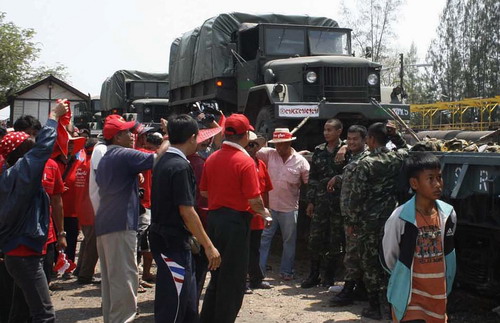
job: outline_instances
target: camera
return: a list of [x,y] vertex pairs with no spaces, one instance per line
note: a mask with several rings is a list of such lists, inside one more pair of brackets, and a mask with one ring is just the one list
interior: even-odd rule
[[220,114],[217,102],[197,102],[192,105],[190,110],[189,115],[205,126],[209,126],[212,122],[216,120],[216,115],[220,115]]

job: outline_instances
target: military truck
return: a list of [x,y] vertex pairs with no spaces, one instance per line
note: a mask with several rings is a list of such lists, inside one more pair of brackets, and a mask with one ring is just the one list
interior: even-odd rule
[[[170,104],[177,108],[188,107],[195,102],[215,101],[225,114],[237,112],[247,115],[258,131],[270,136],[276,126],[295,127],[304,117],[311,117],[304,127],[296,145],[311,149],[322,140],[321,122],[329,118],[336,117],[347,123],[367,124],[388,118],[385,112],[369,103],[372,97],[380,102],[380,64],[361,58],[353,57],[351,45],[351,29],[339,27],[337,22],[329,18],[272,14],[264,15],[254,15],[242,13],[227,13],[208,19],[199,27],[185,33],[171,44],[169,68],[170,78]],[[409,105],[383,104],[386,108],[391,108],[404,119],[409,119]]]
[[165,73],[148,73],[139,71],[125,70],[119,70],[110,77],[105,80],[101,88],[100,101],[100,107],[103,118],[110,114],[119,114],[124,116],[128,120],[136,120],[147,124],[152,123],[159,123],[160,118],[167,117],[169,113],[169,102],[168,98],[169,88],[169,76]]

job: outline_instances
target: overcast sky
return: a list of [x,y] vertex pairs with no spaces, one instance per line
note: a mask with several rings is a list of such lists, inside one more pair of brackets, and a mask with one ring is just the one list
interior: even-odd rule
[[[340,21],[340,0],[319,1],[315,0],[300,1],[264,0],[239,1],[217,0],[203,1],[197,0],[46,0],[0,0],[0,11],[7,12],[6,20],[24,28],[34,28],[37,33],[35,39],[41,46],[40,63],[50,65],[59,62],[68,67],[69,82],[80,91],[94,95],[99,95],[102,82],[115,71],[121,69],[133,69],[151,72],[167,72],[170,46],[171,42],[183,33],[200,25],[207,19],[220,13],[236,11],[254,13],[306,14],[312,16],[325,16]],[[417,44],[421,61],[425,60],[425,54],[430,42],[435,36],[440,14],[444,8],[445,0],[408,0],[399,14],[400,19],[395,29],[398,36],[395,46],[406,52],[413,41]]]

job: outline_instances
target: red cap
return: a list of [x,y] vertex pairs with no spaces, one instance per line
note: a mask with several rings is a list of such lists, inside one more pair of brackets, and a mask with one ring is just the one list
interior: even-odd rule
[[107,121],[104,126],[103,131],[103,137],[108,140],[112,139],[118,132],[131,129],[136,125],[135,121],[126,122],[123,118],[114,118],[112,119]]
[[225,121],[225,129],[224,133],[227,135],[233,135],[242,134],[248,131],[249,130],[254,130],[253,126],[251,126],[249,121],[245,115],[241,114],[232,114],[232,115],[228,117]]
[[10,132],[5,135],[0,142],[0,155],[6,157],[12,152],[20,146],[24,141],[30,137],[27,133],[20,131],[18,132]]
[[117,114],[112,114],[108,115],[105,119],[104,124],[105,124],[111,120],[116,119],[121,119],[125,121],[123,117]]

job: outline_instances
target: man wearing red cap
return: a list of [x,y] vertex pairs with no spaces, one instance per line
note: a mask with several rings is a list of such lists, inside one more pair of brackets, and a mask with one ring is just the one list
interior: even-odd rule
[[136,121],[126,122],[121,118],[113,118],[104,124],[103,135],[107,145],[107,151],[100,161],[96,173],[96,180],[99,190],[100,200],[95,219],[95,230],[97,238],[97,248],[100,260],[102,280],[101,286],[102,294],[102,306],[104,322],[132,322],[136,316],[138,280],[136,253],[139,206],[138,183],[137,176],[140,172],[152,168],[156,157],[163,155],[168,147],[168,142],[164,142],[156,154],[144,153],[133,149],[133,137],[131,131],[136,125]]
[[253,129],[246,117],[241,114],[234,114],[226,119],[224,132],[225,138],[221,149],[212,154],[206,161],[200,186],[200,193],[208,199],[208,234],[221,254],[222,262],[219,269],[211,272],[211,280],[206,292],[201,313],[201,322],[234,322],[241,307],[245,290],[245,282],[249,257],[249,244],[251,209],[266,219],[269,224],[272,220],[269,212],[263,205],[255,163],[244,148],[249,142],[248,131]]
[[[106,152],[107,150],[107,146],[103,140],[100,140],[94,147],[91,157],[91,163],[89,179],[89,193],[93,208],[95,214],[99,206],[100,197],[99,196],[99,189],[96,182],[95,177],[99,162]],[[119,115],[115,114],[111,114],[105,118],[104,125],[109,121],[114,119],[118,119],[125,120]]]

